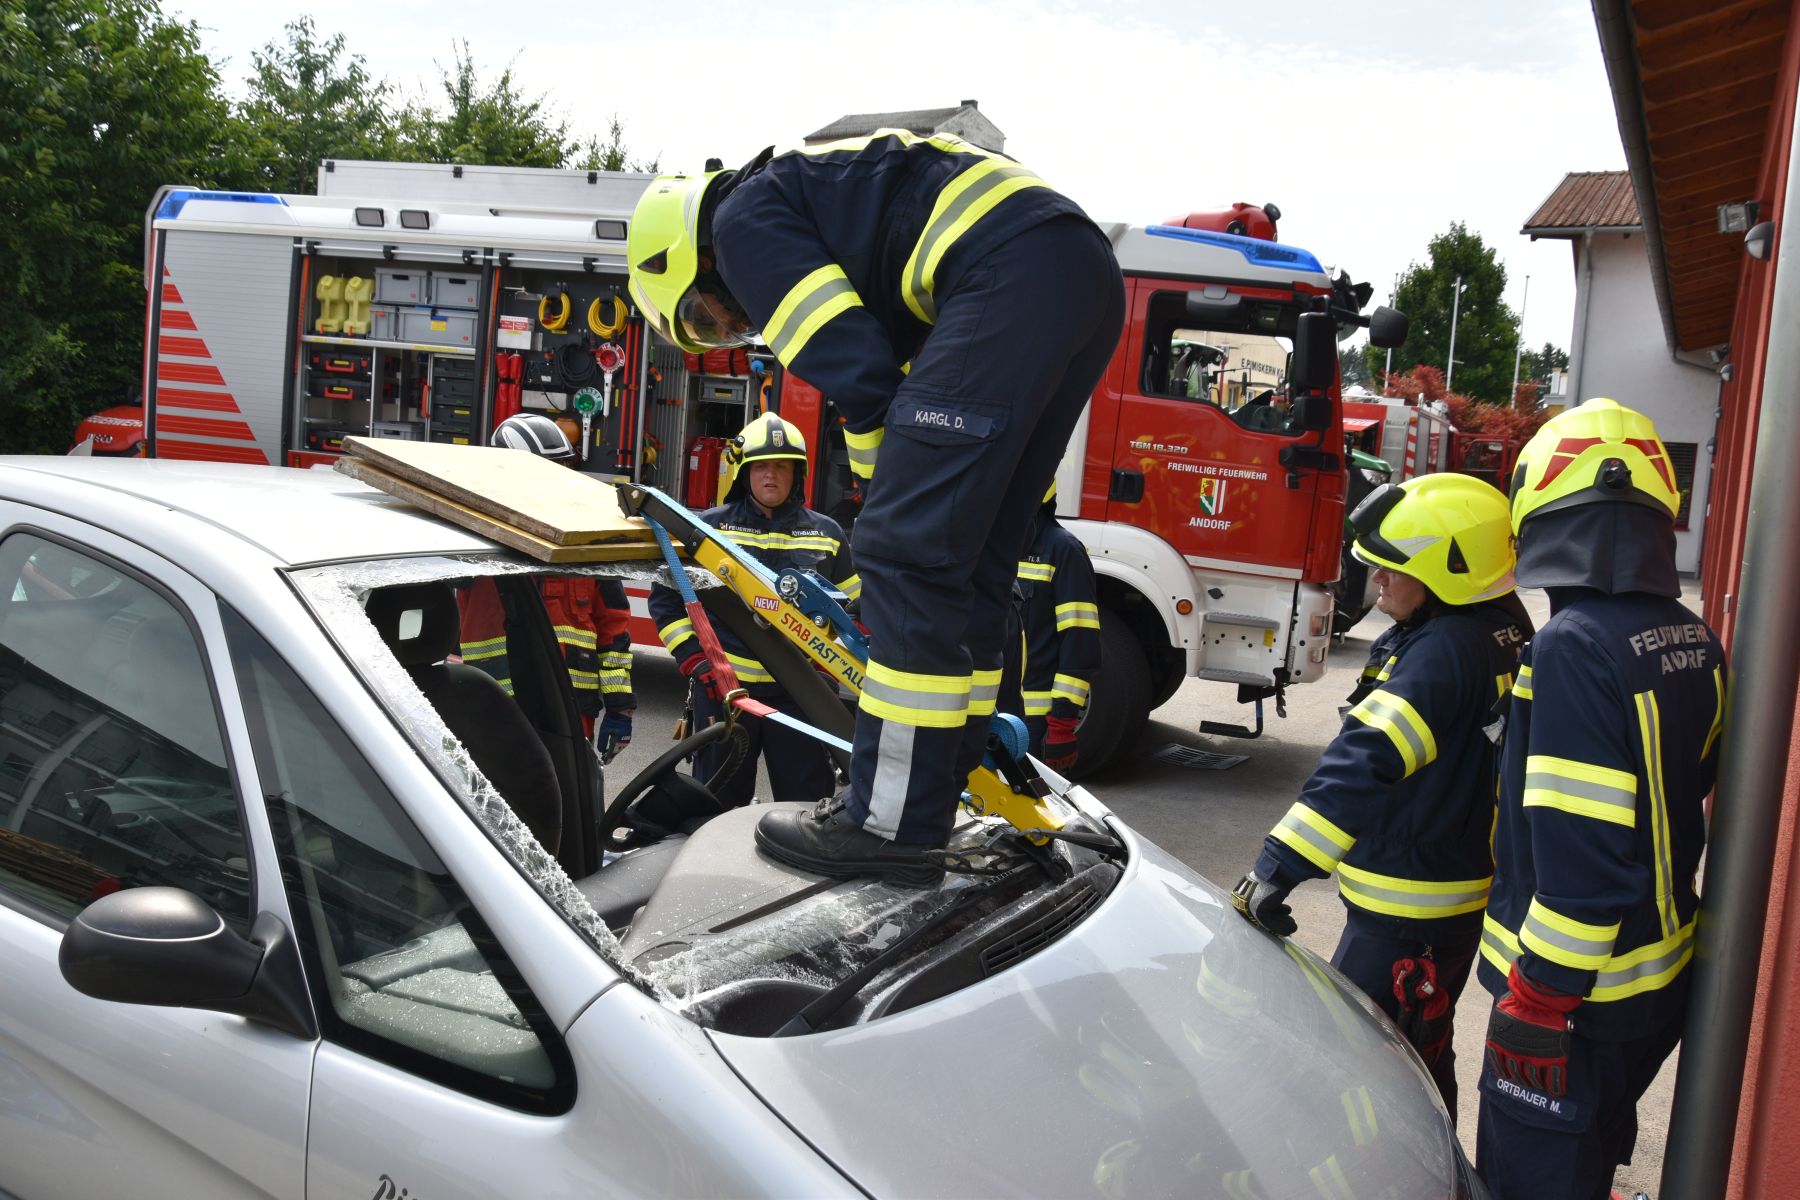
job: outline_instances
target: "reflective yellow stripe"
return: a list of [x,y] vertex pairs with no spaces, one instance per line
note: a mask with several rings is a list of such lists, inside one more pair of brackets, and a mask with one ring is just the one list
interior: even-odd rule
[[1665,938],[1678,932],[1679,922],[1673,896],[1673,871],[1670,830],[1662,768],[1660,714],[1654,692],[1645,691],[1635,696],[1646,769],[1655,881],[1655,896],[1661,931]]
[[904,672],[887,667],[870,659],[859,704],[860,709],[878,718],[916,727],[937,728],[960,728],[967,720],[972,676],[941,676]]
[[925,324],[934,324],[936,312],[934,294],[937,269],[952,245],[1000,202],[1019,191],[1033,187],[1048,187],[1045,181],[1008,159],[990,157],[980,161],[952,179],[940,192],[924,229],[904,268],[902,294],[909,309]]
[[1397,694],[1382,688],[1368,694],[1348,715],[1386,734],[1401,755],[1405,767],[1404,778],[1435,760],[1437,753],[1436,742],[1429,726],[1408,702]]
[[1069,701],[1078,707],[1085,707],[1089,701],[1090,693],[1090,685],[1086,680],[1070,675],[1059,673],[1054,675],[1051,696]]
[[740,683],[747,684],[773,683],[776,679],[759,660],[733,654],[728,651],[724,653]]
[[1522,665],[1513,688],[1513,694],[1518,698],[1529,701],[1533,699],[1532,676],[1532,669],[1530,665]]
[[1398,655],[1389,657],[1376,674],[1376,680],[1384,682],[1390,678],[1393,667],[1397,664]]
[[[1662,988],[1676,979],[1692,957],[1695,923],[1691,921],[1673,935],[1608,958],[1599,970],[1586,998],[1589,1003],[1602,1003],[1620,1000]],[[1504,976],[1521,952],[1520,940],[1490,914],[1485,917],[1480,952],[1483,958]]]
[[1606,926],[1589,925],[1558,913],[1534,897],[1529,905],[1524,923],[1519,933],[1519,942],[1526,949],[1556,964],[1577,970],[1599,970],[1608,962],[1620,928],[1618,921]]
[[795,535],[772,531],[753,531],[721,529],[720,534],[737,545],[761,549],[784,550],[814,550],[829,554],[835,553],[842,545],[837,539],[823,534],[809,534]]
[[1099,612],[1096,604],[1085,602],[1070,602],[1056,606],[1056,628],[1060,631],[1073,628],[1099,628]]
[[1511,688],[1513,681],[1513,675],[1509,672],[1496,676],[1497,698],[1504,698]]
[[838,586],[848,600],[859,600],[862,590],[862,582],[859,574],[855,574],[840,582]]
[[1547,755],[1531,755],[1527,757],[1522,805],[1553,808],[1573,814],[1636,828],[1637,777],[1630,772]]
[[1001,668],[988,671],[976,671],[971,675],[968,711],[970,717],[981,717],[990,716],[995,712],[1002,673]]
[[681,641],[696,636],[691,620],[683,618],[659,628],[658,634],[665,647],[673,651]]
[[1517,937],[1490,913],[1484,916],[1480,954],[1503,975],[1509,974],[1512,963],[1519,955],[1520,949]]
[[1023,560],[1018,563],[1018,579],[1029,582],[1051,582],[1055,572],[1055,567],[1052,563]]
[[1492,881],[1491,877],[1458,881],[1422,881],[1387,876],[1340,862],[1337,867],[1340,891],[1344,899],[1366,910],[1394,916],[1431,919],[1478,911],[1485,907]]
[[1051,711],[1053,700],[1053,693],[1049,691],[1043,691],[1039,692],[1027,691],[1022,693],[1025,712],[1027,717],[1046,716]]
[[885,435],[885,426],[879,426],[867,432],[860,433],[846,429],[844,433],[851,471],[857,476],[866,479],[872,477],[880,447]]
[[560,644],[585,649],[595,649],[597,645],[596,636],[592,630],[560,624],[554,627],[555,634]]
[[1323,871],[1330,872],[1355,843],[1355,838],[1302,802],[1295,802],[1270,834],[1287,845]]
[[465,641],[461,643],[461,656],[466,662],[503,656],[506,648],[506,636],[474,641]]
[[1724,692],[1724,686],[1721,667],[1715,667],[1713,671],[1716,699],[1715,716],[1704,743],[1701,757],[1703,759],[1712,752],[1714,746],[1722,731]]
[[833,263],[814,270],[793,286],[779,304],[762,331],[764,339],[785,366],[790,366],[816,331],[836,316],[850,308],[863,306],[863,302],[840,265]]
[[597,690],[599,686],[599,678],[598,673],[570,668],[568,672],[572,685],[576,688],[582,690]]

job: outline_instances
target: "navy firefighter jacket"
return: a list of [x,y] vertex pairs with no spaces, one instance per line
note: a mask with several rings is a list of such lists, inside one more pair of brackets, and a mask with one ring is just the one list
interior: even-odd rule
[[1698,902],[1694,879],[1705,841],[1704,799],[1714,786],[1728,677],[1717,634],[1676,600],[1642,593],[1552,592],[1554,614],[1531,645],[1516,688],[1502,761],[1500,808],[1495,840],[1496,877],[1481,941],[1480,979],[1492,993],[1501,994],[1515,959],[1522,974],[1539,985],[1586,998],[1571,1016],[1577,1033],[1606,1042],[1639,1038],[1681,1015],[1685,1002]]
[[[841,588],[852,602],[859,598],[860,580],[853,574],[847,536],[835,520],[805,507],[798,479],[790,499],[767,518],[749,497],[740,481],[725,504],[700,513],[700,519],[776,573],[792,568],[809,569]],[[702,650],[679,593],[658,583],[652,587],[647,605],[661,639],[678,663]],[[783,694],[774,677],[723,624],[714,623],[716,634],[740,681],[750,695],[762,698]]]
[[1076,717],[1089,701],[1091,685],[1100,668],[1099,614],[1093,569],[1085,547],[1044,508],[1038,513],[1026,557],[1018,563],[1017,581],[1024,598],[1022,620],[1025,645],[1022,676],[1023,707],[1026,717]]
[[902,367],[917,351],[936,316],[937,304],[964,268],[1020,232],[1061,216],[1087,220],[1079,207],[1015,161],[944,134],[921,136],[895,129],[757,159],[736,173],[711,222],[718,271],[781,362],[834,400],[853,435],[879,428],[903,378]]
[[1492,877],[1491,841],[1501,718],[1532,623],[1514,594],[1464,607],[1429,601],[1426,611],[1378,637],[1342,727],[1292,807],[1265,839],[1256,874],[1289,884],[1337,871],[1342,899],[1359,910],[1392,920],[1409,935],[1430,942],[1449,918],[1468,925],[1486,904]]

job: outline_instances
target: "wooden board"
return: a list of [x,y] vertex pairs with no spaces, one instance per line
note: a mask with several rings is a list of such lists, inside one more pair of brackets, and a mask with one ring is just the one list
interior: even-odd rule
[[500,447],[477,447],[404,440],[349,437],[343,441],[351,461],[364,461],[390,476],[557,547],[626,542],[655,544],[653,533],[641,519],[626,516],[619,507],[614,485],[527,452]]
[[459,526],[524,553],[540,561],[555,563],[582,563],[662,559],[656,542],[617,542],[576,545],[558,545],[382,470],[371,462],[353,457],[344,457],[334,465],[337,470],[408,503],[446,519]]

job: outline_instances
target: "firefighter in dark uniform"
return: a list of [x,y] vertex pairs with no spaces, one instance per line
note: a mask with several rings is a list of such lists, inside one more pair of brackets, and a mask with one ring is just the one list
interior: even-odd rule
[[1026,554],[1018,564],[1017,586],[1022,597],[1022,661],[1019,711],[1030,733],[1030,751],[1055,771],[1065,772],[1074,767],[1077,757],[1076,730],[1100,667],[1099,618],[1094,572],[1084,545],[1058,523],[1055,514],[1056,487],[1053,482],[1036,516]]
[[[631,680],[632,664],[628,600],[619,579],[571,575],[539,577],[539,591],[563,654],[586,735],[592,740],[606,763],[631,742],[636,703]],[[478,579],[460,593],[462,661],[490,673],[510,695],[512,686],[506,654],[505,614],[491,579]],[[577,450],[551,418],[529,412],[508,418],[495,427],[492,444],[525,451],[574,467]]]
[[[839,587],[852,602],[860,597],[860,583],[853,572],[846,535],[836,521],[805,507],[806,447],[799,429],[772,412],[754,419],[725,450],[733,471],[723,504],[700,514],[703,521],[774,572],[795,568],[812,570]],[[759,755],[766,763],[774,801],[816,800],[836,787],[835,768],[823,744],[789,727],[741,712],[736,719],[749,735],[744,756],[732,775],[713,788],[720,803],[730,808],[748,804],[753,797]],[[660,583],[652,588],[648,606],[661,638],[689,680],[694,729],[703,728],[724,717],[723,698],[679,594]],[[773,675],[723,626],[715,628],[723,650],[746,694],[781,711],[801,716]],[[694,771],[698,779],[711,780],[730,751],[716,742],[697,755]]]
[[1616,1166],[1631,1161],[1638,1100],[1679,1040],[1684,1018],[1698,902],[1694,879],[1705,841],[1704,800],[1714,785],[1728,680],[1715,632],[1679,602],[1673,519],[1680,506],[1673,464],[1650,419],[1609,399],[1593,399],[1550,420],[1523,449],[1512,480],[1519,582],[1547,589],[1553,613],[1526,653],[1507,725],[1495,843],[1495,880],[1481,942],[1480,980],[1497,999],[1490,1019],[1477,1142],[1477,1169],[1496,1198],[1607,1197]]
[[756,328],[783,364],[831,397],[844,419],[853,466],[866,480],[866,500],[853,535],[871,651],[854,740],[850,788],[809,813],[780,809],[763,818],[756,836],[766,854],[827,876],[871,875],[921,885],[942,876],[928,851],[945,845],[965,779],[982,756],[999,683],[1010,591],[1032,518],[1089,394],[1113,355],[1123,318],[1123,285],[1110,244],[1080,209],[1018,163],[947,136],[883,130],[870,137],[758,156],[741,169],[653,180],[633,215],[628,242],[631,293],[656,330],[689,352],[731,343]]
[[1296,930],[1284,899],[1297,883],[1336,872],[1348,915],[1331,963],[1395,1019],[1428,1066],[1451,1115],[1457,1111],[1451,1019],[1475,958],[1492,875],[1489,838],[1495,809],[1498,721],[1532,625],[1514,591],[1511,532],[1505,495],[1490,485],[1459,474],[1434,474],[1374,489],[1352,514],[1353,553],[1374,568],[1379,608],[1397,622],[1376,640],[1343,724],[1295,803],[1267,837],[1254,869],[1237,886],[1233,902],[1252,922],[1283,936]]

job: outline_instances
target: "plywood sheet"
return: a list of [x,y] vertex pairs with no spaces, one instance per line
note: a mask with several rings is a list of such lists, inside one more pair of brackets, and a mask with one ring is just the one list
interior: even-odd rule
[[351,460],[365,462],[391,477],[557,547],[626,542],[655,544],[653,534],[643,520],[627,516],[620,510],[614,485],[527,452],[499,447],[477,447],[414,441],[349,437],[343,442]]
[[662,559],[656,543],[638,541],[559,545],[392,474],[362,458],[344,457],[335,464],[336,469],[401,500],[446,519],[459,526],[548,563],[582,563]]

